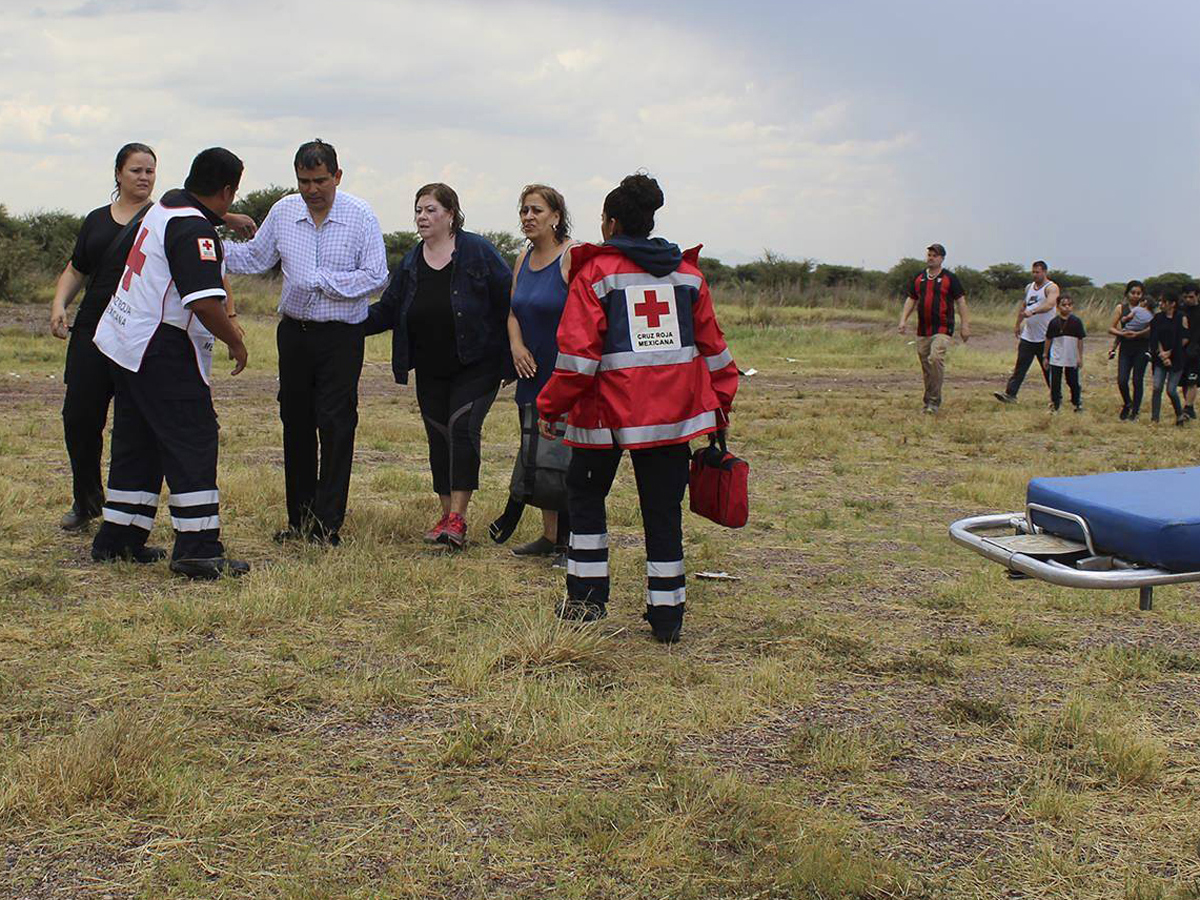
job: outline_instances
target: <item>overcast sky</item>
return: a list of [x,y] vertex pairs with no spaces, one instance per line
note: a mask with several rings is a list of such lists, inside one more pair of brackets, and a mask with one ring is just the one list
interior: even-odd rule
[[657,233],[736,263],[770,249],[791,257],[884,268],[937,240],[949,247],[949,265],[1037,259],[1106,281],[1176,270],[1200,273],[1200,48],[1200,5],[1190,0],[942,3],[668,0],[653,3],[475,2],[204,0],[32,0],[0,17],[0,201],[15,213],[59,207],[81,214],[107,200],[115,150],[130,139],[152,144],[160,158],[158,192],[181,183],[192,156],[205,146],[225,145],[246,160],[243,191],[292,180],[291,157],[300,142],[318,136],[336,145],[345,172],[341,187],[370,201],[386,230],[411,229],[412,191],[424,182],[443,179],[459,190],[470,228],[515,230],[520,186],[542,180],[564,191],[580,238],[596,239],[602,197],[625,173],[644,167],[659,178],[667,197]]

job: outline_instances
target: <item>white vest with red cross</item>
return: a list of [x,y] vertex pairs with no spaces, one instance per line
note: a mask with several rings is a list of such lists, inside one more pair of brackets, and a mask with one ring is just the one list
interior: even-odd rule
[[[200,374],[207,385],[210,375],[214,337],[186,305],[208,296],[226,297],[224,290],[208,290],[181,297],[171,273],[164,245],[168,222],[183,217],[205,217],[201,211],[191,206],[165,207],[159,202],[145,215],[127,259],[124,273],[96,330],[94,343],[112,361],[132,372],[139,371],[147,346],[161,323],[186,331],[193,345]],[[198,252],[205,253],[204,241],[211,239],[201,237]],[[217,259],[215,240],[207,250]]]

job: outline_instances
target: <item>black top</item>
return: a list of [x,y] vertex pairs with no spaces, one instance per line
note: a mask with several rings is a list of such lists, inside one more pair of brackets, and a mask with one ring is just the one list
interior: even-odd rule
[[113,219],[110,206],[106,205],[92,211],[86,216],[79,232],[71,259],[72,267],[89,278],[72,325],[73,330],[81,330],[93,333],[123,273],[126,257],[135,236],[131,231],[122,242],[122,246],[109,254],[108,249],[123,227]]
[[1200,358],[1200,304],[1195,305],[1179,304],[1179,310],[1187,321],[1188,325],[1185,335],[1189,341],[1185,351],[1185,355],[1192,360]]
[[1161,350],[1171,352],[1171,364],[1166,367],[1172,371],[1182,370],[1184,363],[1184,353],[1182,347],[1182,340],[1184,336],[1184,317],[1178,310],[1174,316],[1169,317],[1163,312],[1157,312],[1151,323],[1149,336],[1151,359],[1153,366],[1164,367],[1159,354]]
[[417,283],[415,295],[407,314],[407,325],[413,364],[418,371],[440,376],[450,376],[462,369],[457,350],[455,319],[451,296],[453,261],[439,270],[432,269],[421,252],[417,260]]

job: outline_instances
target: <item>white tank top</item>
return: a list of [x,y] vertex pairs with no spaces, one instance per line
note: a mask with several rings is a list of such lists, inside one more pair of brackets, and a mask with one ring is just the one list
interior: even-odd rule
[[[119,283],[96,330],[94,342],[105,355],[127,370],[137,372],[140,368],[147,346],[160,324],[168,324],[185,331],[193,344],[199,371],[205,383],[209,383],[214,336],[182,302],[170,270],[164,246],[167,225],[172,219],[191,216],[203,217],[203,212],[193,207],[165,207],[159,202],[143,218],[130,258],[137,252],[142,256],[140,269],[135,272],[127,265],[125,275]],[[224,297],[224,290],[217,292]]]
[[[1021,332],[1021,339],[1033,342],[1044,342],[1048,325],[1056,313],[1055,309],[1052,307],[1045,311],[1024,319]],[[1046,289],[1052,283],[1048,280],[1038,289],[1032,281],[1027,287],[1024,300],[1024,307],[1027,311],[1044,302]]]

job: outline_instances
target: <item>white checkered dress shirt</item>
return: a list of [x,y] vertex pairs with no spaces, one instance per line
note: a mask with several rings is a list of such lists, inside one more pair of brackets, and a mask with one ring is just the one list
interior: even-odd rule
[[300,195],[283,196],[272,208],[253,239],[245,243],[223,241],[226,268],[231,272],[241,274],[264,273],[282,259],[283,283],[278,312],[293,319],[309,321],[339,321],[356,324],[367,318],[368,298],[386,285],[388,274],[384,244],[377,219],[365,201],[339,190],[321,227],[316,227]]

